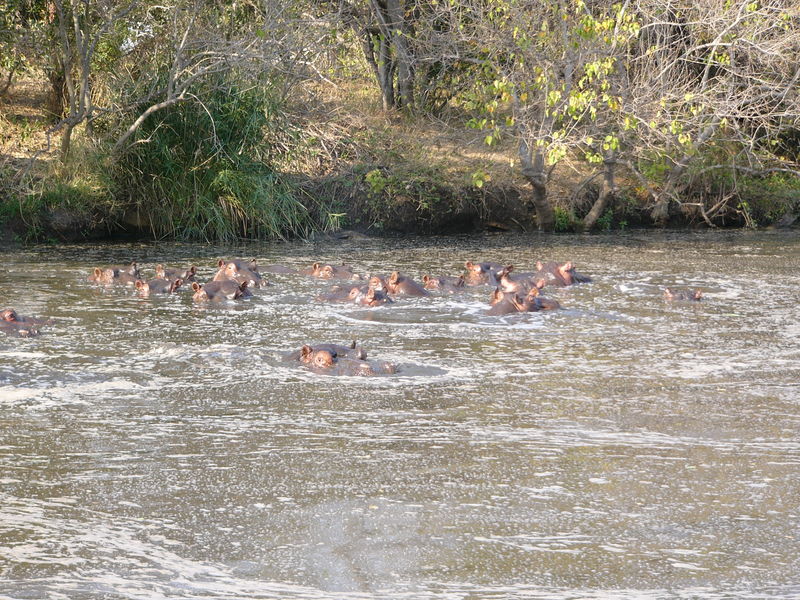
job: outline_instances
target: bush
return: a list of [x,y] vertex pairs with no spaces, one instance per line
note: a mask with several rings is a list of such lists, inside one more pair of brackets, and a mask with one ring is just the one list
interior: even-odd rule
[[282,114],[282,103],[270,87],[259,86],[241,89],[232,84],[216,86],[203,95],[203,103],[191,101],[176,105],[151,116],[137,133],[137,140],[122,154],[114,168],[114,177],[119,189],[126,189],[126,204],[144,216],[156,237],[228,241],[238,238],[280,238],[307,233],[310,226],[308,211],[296,197],[297,191],[287,178],[279,174],[270,160],[270,148],[264,141],[271,128],[279,126],[277,115]]

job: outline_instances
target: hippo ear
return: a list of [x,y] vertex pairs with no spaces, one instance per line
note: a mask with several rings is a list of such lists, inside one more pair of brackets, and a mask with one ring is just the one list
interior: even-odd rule
[[313,349],[309,344],[308,346],[307,344],[302,347],[300,352],[301,358],[305,358],[309,356],[313,351]]
[[669,298],[673,297],[673,293],[669,287],[665,288],[663,293],[664,297]]
[[352,340],[350,347],[351,349],[355,349],[357,344],[356,345],[356,340]]
[[491,300],[492,303],[496,303],[501,301],[503,298],[503,293],[498,286],[492,293]]
[[545,287],[546,283],[545,279],[539,279],[534,284],[536,288],[541,289]]
[[135,287],[140,290],[144,287],[144,282],[140,280],[136,280],[135,283]]
[[508,273],[512,272],[514,270],[514,266],[511,264],[510,264],[505,267],[505,271]]
[[243,292],[245,291],[248,286],[249,282],[247,281],[245,281],[240,284],[239,289]]
[[527,298],[531,299],[536,297],[539,296],[539,288],[535,286],[528,291]]
[[348,298],[354,300],[359,296],[360,291],[358,287],[353,287],[348,294]]
[[320,265],[318,262],[315,262],[314,264],[313,262],[312,269],[315,272],[319,271]]
[[562,265],[561,270],[566,271],[571,271],[574,267],[574,265],[571,260]]
[[221,268],[226,264],[224,260],[223,259],[219,259],[217,265],[218,263],[218,267]]
[[183,284],[183,280],[180,278],[176,278],[170,287],[170,292],[172,292],[179,288]]
[[474,265],[473,265],[472,261],[466,261],[465,264],[466,269],[471,270],[472,270]]
[[459,275],[456,286],[459,287],[464,285],[465,283],[465,279],[463,275]]
[[426,274],[422,276],[422,279],[423,283],[427,284],[431,279],[432,278],[428,275]]
[[389,281],[389,283],[394,284],[396,284],[400,276],[399,272],[397,271],[393,271],[390,276]]
[[101,269],[96,267],[94,270],[94,275],[95,277],[99,277],[102,275],[102,271]]
[[700,300],[703,296],[703,294],[701,290],[697,289],[694,294],[694,299],[696,300]]
[[369,301],[372,301],[375,297],[375,289],[371,288],[367,291],[365,298]]
[[543,270],[544,266],[542,262],[541,261],[537,261],[535,266],[536,266],[537,271],[539,271]]
[[196,274],[196,270],[197,270],[196,266],[192,265],[189,269],[188,271],[192,276]]
[[197,292],[201,290],[202,288],[202,286],[196,282],[193,282],[192,285],[192,290],[195,292]]

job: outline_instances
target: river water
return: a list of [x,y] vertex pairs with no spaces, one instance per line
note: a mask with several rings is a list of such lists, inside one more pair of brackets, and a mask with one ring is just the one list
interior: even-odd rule
[[[0,597],[17,599],[288,598],[396,599],[597,598],[799,598],[800,586],[800,236],[795,232],[630,233],[612,236],[488,236],[213,247],[175,244],[54,246],[1,250],[0,302],[22,314],[55,319],[37,338],[0,337]],[[485,316],[490,288],[471,288],[459,295],[406,299],[374,310],[311,300],[331,284],[292,274],[269,276],[273,284],[246,301],[196,307],[189,293],[142,299],[128,288],[103,288],[85,281],[93,267],[139,260],[149,277],[155,264],[197,265],[205,281],[218,258],[236,256],[303,268],[315,261],[345,261],[364,273],[459,274],[466,259],[508,262],[528,271],[537,260],[571,260],[595,282],[547,292],[564,310],[499,317]],[[372,357],[398,363],[398,374],[368,378],[320,376],[281,358],[306,342],[348,342],[355,338]],[[703,302],[664,302],[663,287],[704,290]]]

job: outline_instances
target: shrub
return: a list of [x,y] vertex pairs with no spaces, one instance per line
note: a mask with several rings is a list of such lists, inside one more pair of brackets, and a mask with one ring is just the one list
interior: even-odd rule
[[115,179],[120,189],[125,189],[127,205],[144,214],[156,237],[228,241],[238,238],[279,238],[307,233],[310,224],[307,208],[297,200],[297,191],[288,179],[279,173],[270,159],[271,148],[264,142],[271,127],[282,126],[277,120],[283,109],[278,94],[268,86],[256,86],[244,89],[229,84],[218,85],[203,95],[203,102],[186,102],[152,115],[138,132],[136,141],[121,156],[115,168]]

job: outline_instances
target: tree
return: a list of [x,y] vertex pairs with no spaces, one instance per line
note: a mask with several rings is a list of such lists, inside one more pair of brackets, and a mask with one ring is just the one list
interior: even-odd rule
[[671,203],[682,204],[681,191],[690,170],[698,172],[719,169],[761,174],[776,170],[796,171],[797,167],[778,156],[776,144],[781,135],[800,127],[800,17],[779,0],[697,3],[676,10],[665,0],[642,0],[637,7],[642,19],[641,52],[636,58],[634,90],[636,105],[631,111],[639,141],[632,162],[639,164],[654,163],[654,156],[664,164],[663,177],[650,189],[653,198],[652,217],[656,223],[666,223]]
[[615,73],[621,68],[619,61],[638,30],[638,23],[623,4],[611,7],[591,6],[582,0],[561,0],[554,2],[543,0],[498,1],[475,5],[475,29],[471,36],[487,49],[485,54],[496,73],[496,79],[488,89],[483,109],[487,116],[472,124],[490,131],[485,140],[491,144],[501,135],[511,135],[516,139],[522,175],[531,183],[538,227],[543,231],[553,231],[555,224],[555,212],[548,196],[548,182],[554,167],[565,158],[587,150],[597,138],[606,155],[608,194],[613,188],[613,166],[618,143],[615,133],[616,117],[599,119],[600,115],[617,114],[620,110],[620,100],[612,84]]

